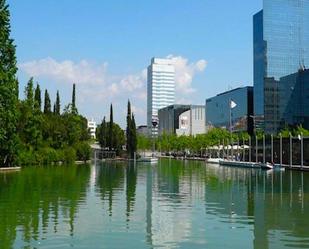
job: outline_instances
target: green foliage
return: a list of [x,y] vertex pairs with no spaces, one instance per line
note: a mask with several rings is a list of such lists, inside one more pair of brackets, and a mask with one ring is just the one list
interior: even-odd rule
[[291,135],[290,134],[295,137],[296,136],[301,135],[305,136],[309,136],[309,130],[307,130],[300,125],[300,126],[295,127],[291,127],[287,126],[283,129],[280,131],[280,135],[281,133],[282,137],[287,138]]
[[91,153],[91,148],[88,142],[81,142],[76,145],[75,146],[77,157],[78,160],[82,161],[86,161],[90,159]]
[[[137,138],[137,149],[143,151],[147,150],[151,150],[151,146],[152,146],[151,140],[147,137],[143,135],[138,135]],[[167,149],[166,151],[168,151]]]
[[112,150],[114,148],[113,131],[113,107],[111,103],[110,110],[110,121],[108,127],[108,135],[107,144],[110,150]]
[[98,126],[96,130],[96,137],[98,140],[101,147],[101,148],[105,149],[107,146],[107,129],[106,118],[104,117],[102,122],[101,125]]
[[54,107],[54,116],[51,112],[51,104],[49,95],[47,90],[45,91],[44,104],[44,113],[41,112],[41,90],[38,83],[34,90],[33,77],[29,80],[25,89],[25,100],[18,101],[18,83],[16,77],[17,68],[16,63],[15,48],[13,41],[10,37],[10,16],[8,8],[4,0],[0,0],[0,125],[0,167],[5,167],[17,165],[40,165],[58,161],[69,162],[76,160],[76,149],[80,157],[85,158],[90,154],[84,142],[89,140],[89,136],[87,128],[87,120],[83,117],[77,114],[75,99],[75,84],[73,87],[72,106],[75,108],[66,111],[60,116],[60,96],[58,90],[56,101]]
[[34,101],[35,108],[41,111],[41,93],[40,86],[38,83],[37,86],[35,90]]
[[126,143],[125,138],[125,134],[124,132],[118,124],[114,123],[113,122],[111,131],[113,132],[110,132],[111,123],[109,122],[105,122],[105,118],[104,118],[102,123],[97,127],[97,138],[99,141],[101,148],[106,149],[105,143],[107,145],[111,144],[111,139],[113,142],[113,147],[110,147],[107,149],[115,151],[117,155],[120,155],[122,148],[125,144]]
[[[157,149],[166,152],[171,152],[184,151],[188,150],[192,152],[200,152],[202,148],[219,145],[220,144],[225,143],[235,142],[239,139],[240,141],[244,140],[246,141],[250,138],[247,132],[231,134],[228,130],[217,128],[211,130],[206,134],[202,134],[194,136],[177,136],[173,134],[163,134],[157,138],[155,142]],[[138,150],[150,150],[152,146],[152,139],[144,136],[139,135],[137,140],[138,142]]]
[[54,107],[54,114],[59,115],[60,115],[61,104],[60,103],[60,98],[59,91],[57,91],[56,100]]
[[72,97],[72,101],[71,105],[72,113],[76,114],[78,113],[76,105],[76,86],[77,85],[73,84]]
[[18,142],[18,138],[16,134],[17,122],[18,83],[16,76],[17,69],[16,64],[15,45],[14,47],[13,41],[10,37],[10,15],[7,4],[2,0],[0,3],[0,125],[0,166],[11,166],[15,164]]
[[127,119],[126,138],[126,146],[129,158],[133,158],[135,153],[137,149],[137,141],[136,126],[134,114],[131,113],[131,105],[129,100],[128,103]]
[[46,88],[44,98],[44,114],[50,114],[51,112],[51,103],[49,94]]
[[[44,112],[42,113],[35,103],[36,103],[35,94],[33,94],[33,79],[30,79],[26,87],[25,91],[27,98],[19,103],[18,107],[19,111],[18,133],[21,145],[19,149],[18,161],[19,165],[43,165],[60,162],[71,163],[76,160],[88,160],[90,153],[90,148],[87,142],[90,138],[87,127],[87,120],[82,116],[77,114],[70,108],[66,108],[62,115],[50,113],[50,106],[49,95],[47,91],[45,91]],[[60,100],[59,92],[57,92],[58,97],[56,98]]]

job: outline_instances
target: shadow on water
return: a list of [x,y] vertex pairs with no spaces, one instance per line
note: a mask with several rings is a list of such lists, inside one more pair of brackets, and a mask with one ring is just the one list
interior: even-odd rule
[[[34,242],[68,232],[71,237],[76,239],[69,242],[77,248],[82,246],[76,234],[78,219],[87,220],[94,229],[96,236],[82,242],[91,249],[91,243],[104,244],[106,248],[126,246],[137,248],[175,247],[180,248],[199,248],[207,246],[211,248],[222,248],[228,240],[229,248],[282,248],[309,247],[309,174],[301,172],[283,171],[276,172],[205,165],[204,162],[165,160],[160,160],[157,166],[122,162],[103,163],[95,166],[82,166],[35,168],[27,168],[18,173],[0,175],[0,248],[11,248],[15,245],[34,246]],[[94,212],[94,220],[88,219],[87,212]],[[82,212],[80,206],[86,207],[90,211]],[[62,228],[65,222],[70,225],[66,228]]]

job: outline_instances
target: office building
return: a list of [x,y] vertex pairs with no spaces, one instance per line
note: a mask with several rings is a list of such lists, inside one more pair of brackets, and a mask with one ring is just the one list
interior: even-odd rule
[[166,134],[189,135],[193,135],[201,134],[205,133],[205,105],[170,105],[170,106],[160,109],[158,113],[159,119],[159,135]]
[[95,121],[92,119],[91,119],[87,121],[87,126],[90,133],[91,138],[95,139],[96,137],[96,130],[97,126]]
[[309,130],[309,69],[303,69],[296,73],[280,78],[278,85],[279,99],[279,103],[280,127],[291,126],[295,127],[301,125],[305,128]]
[[[206,100],[206,131],[214,127],[227,129],[233,132],[239,132],[246,131],[250,134],[254,133],[253,132],[253,124],[254,120],[253,113],[253,87],[246,86],[248,87],[243,87],[234,89],[217,95],[217,96],[210,98]],[[233,103],[233,106],[230,105]]]
[[171,60],[167,59],[152,58],[151,64],[148,68],[147,83],[147,124],[150,135],[154,136],[158,136],[158,127],[154,128],[152,126],[152,120],[158,120],[158,110],[170,105],[174,104],[175,100],[175,69],[173,64]]
[[280,86],[280,78],[297,73],[299,69],[309,68],[309,30],[308,26],[309,20],[309,0],[263,0],[263,10],[254,15],[253,21],[254,25],[254,97],[254,112],[256,120],[263,120],[262,127],[268,133],[275,133],[280,130],[282,122],[280,113],[279,92]]

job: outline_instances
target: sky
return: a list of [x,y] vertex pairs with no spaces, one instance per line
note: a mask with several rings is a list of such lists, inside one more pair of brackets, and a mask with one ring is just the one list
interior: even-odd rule
[[146,124],[147,101],[146,86],[147,77],[146,70],[152,57],[171,58],[175,64],[176,76],[176,102],[186,104],[204,104],[206,99],[224,91],[241,86],[252,85],[253,73],[252,16],[262,8],[262,0],[224,0],[220,1],[208,0],[155,0],[115,0],[111,1],[103,0],[26,0],[7,0],[11,13],[11,35],[17,47],[18,77],[20,84],[20,97],[23,98],[24,87],[30,77],[34,77],[35,82],[39,82],[42,90],[47,89],[54,101],[57,89],[60,93],[62,108],[70,102],[72,85],[76,83],[76,94],[79,113],[100,122],[104,116],[109,117],[110,104],[113,103],[114,111],[114,120],[124,127],[126,120],[126,107],[128,99],[131,101],[138,125]]

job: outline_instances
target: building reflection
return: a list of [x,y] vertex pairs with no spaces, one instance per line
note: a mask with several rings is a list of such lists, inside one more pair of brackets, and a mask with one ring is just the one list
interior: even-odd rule
[[[29,246],[34,241],[41,241],[54,234],[77,235],[78,224],[87,220],[89,212],[95,212],[86,228],[95,225],[102,235],[111,231],[125,232],[129,238],[134,231],[141,236],[137,240],[143,240],[150,248],[159,247],[180,247],[198,238],[200,245],[204,245],[215,233],[214,228],[238,228],[243,237],[239,238],[246,245],[252,248],[269,248],[281,246],[304,247],[309,246],[308,233],[309,173],[282,171],[276,172],[205,165],[205,162],[192,162],[168,160],[162,160],[155,166],[145,164],[109,163],[90,167],[81,166],[26,169],[17,174],[0,175],[0,244],[11,249],[18,238]],[[64,231],[63,223],[68,224]]]

